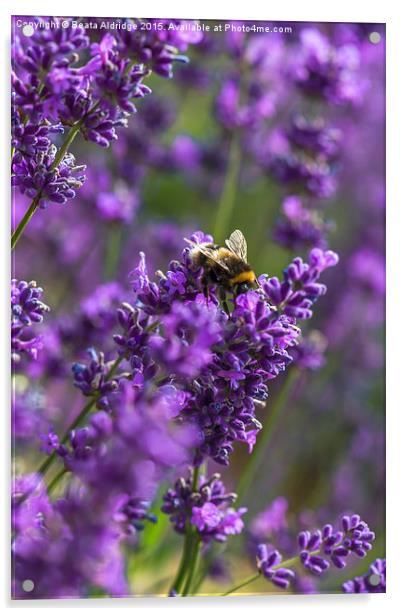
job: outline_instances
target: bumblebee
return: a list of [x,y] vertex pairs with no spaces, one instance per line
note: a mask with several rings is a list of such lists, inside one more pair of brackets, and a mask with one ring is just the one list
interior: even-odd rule
[[218,286],[221,300],[224,302],[225,310],[228,310],[225,302],[226,292],[232,292],[236,296],[258,286],[258,282],[255,274],[251,267],[247,262],[247,243],[241,230],[235,230],[225,242],[226,247],[211,243],[196,243],[186,238],[183,239],[191,246],[190,257],[193,263],[198,267],[202,267],[204,271],[204,279],[206,295],[208,296],[208,285],[213,284]]

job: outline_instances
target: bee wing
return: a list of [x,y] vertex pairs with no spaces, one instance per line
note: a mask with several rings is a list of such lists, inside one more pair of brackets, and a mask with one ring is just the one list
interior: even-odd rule
[[235,230],[225,242],[226,246],[238,257],[245,262],[247,262],[247,243],[243,234],[240,230]]
[[211,260],[222,269],[228,272],[230,271],[228,267],[220,260],[216,258],[214,249],[212,249],[206,245],[202,243],[197,243],[190,240],[186,238],[182,238],[192,247],[200,251],[204,255]]

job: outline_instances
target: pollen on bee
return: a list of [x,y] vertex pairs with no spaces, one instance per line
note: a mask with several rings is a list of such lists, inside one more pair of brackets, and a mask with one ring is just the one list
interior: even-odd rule
[[250,282],[250,283],[254,282],[256,277],[254,272],[250,270],[251,271],[244,271],[240,273],[234,277],[230,279],[230,283],[233,285],[238,284],[244,282]]

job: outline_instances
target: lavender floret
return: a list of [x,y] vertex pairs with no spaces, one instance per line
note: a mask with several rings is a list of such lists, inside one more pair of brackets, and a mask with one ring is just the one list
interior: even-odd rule
[[41,301],[43,289],[37,286],[35,281],[27,282],[14,279],[11,282],[11,311],[12,315],[11,332],[11,344],[12,360],[14,364],[20,362],[22,354],[25,354],[31,358],[36,360],[38,352],[42,346],[40,336],[31,335],[33,325],[43,322],[43,315],[51,309]]
[[189,524],[193,525],[197,530],[202,541],[207,544],[214,540],[218,542],[225,542],[228,536],[241,533],[244,526],[242,515],[248,510],[244,507],[236,510],[231,505],[236,501],[237,495],[233,493],[228,493],[218,474],[214,474],[211,478],[200,477],[197,485],[193,487],[193,476],[178,479],[173,488],[169,489],[163,496],[164,503],[161,508],[162,512],[168,514],[176,532],[181,534],[185,533]]
[[93,349],[88,349],[88,353],[90,360],[88,365],[80,363],[74,363],[72,369],[74,380],[74,385],[81,390],[84,396],[97,396],[97,408],[109,408],[109,396],[118,390],[119,377],[108,378],[113,362],[106,362],[102,352],[98,353]]
[[75,159],[72,154],[66,154],[56,166],[57,148],[52,145],[45,151],[38,151],[33,157],[25,158],[13,157],[13,169],[12,184],[19,187],[22,193],[33,199],[37,198],[39,207],[45,208],[48,202],[63,204],[76,196],[76,190],[80,188],[85,181],[85,177],[82,173],[85,169],[85,165],[76,165]]
[[260,544],[257,549],[257,565],[258,569],[263,575],[267,579],[280,588],[285,589],[289,587],[290,583],[295,577],[295,573],[290,569],[283,567],[279,567],[283,557],[281,555],[277,550],[271,550],[264,544]]
[[298,542],[300,550],[300,560],[304,567],[313,573],[319,575],[324,571],[330,567],[330,561],[336,567],[341,569],[346,566],[346,558],[353,553],[362,558],[372,549],[372,542],[375,538],[375,534],[370,529],[366,523],[357,515],[345,516],[342,519],[342,530],[335,531],[330,524],[325,525],[322,530],[317,530],[312,533],[308,531],[301,532],[298,537]]

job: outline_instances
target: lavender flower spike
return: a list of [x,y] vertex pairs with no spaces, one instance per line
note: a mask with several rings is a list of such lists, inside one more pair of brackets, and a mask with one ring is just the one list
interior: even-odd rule
[[[189,254],[189,248],[185,247],[180,261],[172,261],[168,270],[164,273],[159,271],[155,283],[149,276],[144,253],[140,253],[140,262],[132,273],[135,308],[125,306],[123,311],[119,311],[119,321],[126,335],[113,338],[121,349],[125,348],[133,372],[132,376],[135,386],[143,387],[145,373],[154,377],[157,370],[162,379],[175,379],[180,383],[186,397],[180,416],[182,422],[195,424],[201,437],[193,462],[198,465],[206,458],[211,458],[220,464],[227,465],[235,442],[244,442],[251,452],[261,425],[256,416],[256,406],[268,398],[268,382],[284,371],[292,360],[289,350],[297,344],[300,333],[297,320],[311,318],[313,303],[326,292],[326,286],[317,281],[323,270],[336,264],[338,257],[332,251],[312,250],[307,264],[300,258],[295,259],[285,271],[283,280],[260,275],[260,288],[229,299],[234,305],[229,317],[221,306],[217,286],[210,285],[206,299],[202,268],[195,266]],[[196,243],[213,241],[212,237],[200,232],[191,234],[191,240]]]
[[169,489],[163,497],[164,503],[161,509],[164,513],[168,514],[175,530],[180,534],[184,534],[188,521],[196,528],[203,543],[208,544],[213,540],[224,543],[229,535],[240,534],[244,527],[242,515],[247,511],[246,507],[235,510],[231,506],[237,498],[236,494],[227,492],[219,474],[215,474],[209,479],[201,477],[197,488],[193,490],[192,477],[178,479],[173,488]]
[[352,552],[361,558],[365,557],[368,551],[372,549],[372,542],[375,538],[375,535],[361,518],[356,514],[351,516],[344,516],[342,519],[342,526],[343,530],[335,531],[330,524],[325,525],[322,530],[317,530],[312,533],[308,531],[304,531],[299,534],[298,539],[300,550],[300,560],[304,567],[312,573],[319,575],[324,571],[330,567],[330,561],[336,567],[341,569],[346,566],[346,559]]
[[57,149],[53,144],[45,151],[40,151],[28,159],[14,160],[12,182],[13,186],[19,186],[21,192],[31,198],[40,195],[39,206],[44,209],[48,202],[63,204],[76,196],[76,190],[80,188],[85,180],[84,172],[86,165],[76,165],[75,157],[68,152],[55,168]]
[[292,570],[285,568],[279,566],[282,560],[282,556],[277,550],[269,551],[269,550],[266,544],[260,544],[257,549],[257,566],[259,570],[264,576],[267,579],[280,588],[285,589],[289,587],[291,580],[295,578],[295,574]]
[[51,309],[41,301],[43,290],[37,286],[35,281],[27,282],[14,279],[11,282],[11,311],[12,315],[11,332],[11,348],[13,365],[21,360],[21,354],[25,354],[34,359],[36,359],[38,351],[41,347],[41,337],[29,335],[33,324],[42,322],[44,313]]
[[97,403],[98,408],[108,409],[109,405],[109,401],[108,396],[118,389],[118,378],[109,379],[108,374],[113,362],[105,362],[104,354],[100,352],[99,354],[92,348],[87,350],[90,358],[89,366],[79,363],[73,363],[72,370],[74,377],[74,385],[81,390],[85,396],[92,396],[96,394],[99,396]]

